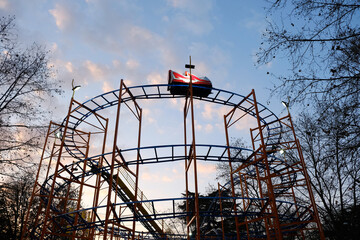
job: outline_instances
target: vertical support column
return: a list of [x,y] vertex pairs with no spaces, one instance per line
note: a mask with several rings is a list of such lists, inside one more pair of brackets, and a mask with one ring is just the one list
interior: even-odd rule
[[[191,64],[191,55],[189,58],[190,63],[185,65],[186,68],[189,68],[190,74],[190,79],[189,90],[186,97],[184,109],[184,130],[185,156],[189,156],[185,160],[185,168],[186,190],[186,211],[190,212],[189,206],[188,193],[189,189],[188,180],[188,172],[193,162],[194,174],[195,194],[194,198],[195,202],[195,210],[194,215],[191,220],[187,216],[187,239],[190,239],[189,232],[191,224],[195,221],[196,227],[196,239],[200,240],[200,225],[199,202],[198,184],[197,173],[196,152],[195,129],[194,111],[193,102],[193,93],[192,78],[191,69],[195,68],[195,66]],[[187,152],[187,135],[186,120],[190,109],[191,125],[191,133],[192,139],[190,149],[188,154]]]
[[134,219],[132,224],[132,228],[125,228],[132,233],[131,239],[135,239],[136,220],[138,213],[138,204],[139,187],[138,189],[139,181],[139,174],[140,152],[141,137],[142,117],[142,110],[139,106],[135,100],[135,98],[129,90],[125,85],[123,80],[121,80],[118,99],[118,102],[115,126],[114,135],[112,154],[110,165],[110,173],[108,173],[108,190],[107,201],[106,214],[105,218],[103,239],[107,239],[109,233],[111,234],[110,238],[112,239],[114,236],[114,231],[109,232],[109,228],[110,224],[115,224],[111,217],[111,214],[114,210],[112,199],[112,195],[114,195],[115,203],[117,197],[118,197],[116,193],[112,193],[114,187],[117,187],[117,179],[114,179],[114,169],[116,158],[116,153],[119,151],[117,147],[118,134],[120,121],[120,114],[121,104],[123,100],[124,95],[128,94],[134,104],[134,109],[130,108],[129,104],[125,104],[135,116],[139,123],[138,128],[137,140],[138,144],[137,157],[136,173],[134,174],[135,180],[134,195],[130,198],[134,203],[133,209]]
[[[226,115],[224,115],[224,120],[225,134],[227,147],[227,151],[229,162],[228,160],[229,165],[230,175],[232,197],[234,198],[233,201],[233,209],[235,216],[235,222],[237,237],[237,239],[240,239],[239,223],[238,218],[237,210],[237,206],[235,196],[236,198],[235,189],[235,185],[233,175],[233,169],[231,160],[230,143],[228,130],[231,125],[230,123],[234,114],[236,110],[236,107],[235,107]],[[227,117],[229,117],[230,115],[230,119],[228,121]]]
[[[30,200],[33,202],[35,197],[39,198],[40,202],[37,215],[35,218],[36,229],[32,229],[33,235],[30,237],[41,238],[48,238],[49,236],[78,237],[84,238],[85,233],[80,233],[78,228],[80,213],[75,213],[69,214],[69,212],[80,210],[83,188],[86,184],[84,178],[78,180],[74,174],[86,173],[90,137],[91,133],[79,130],[72,126],[76,124],[70,120],[77,119],[85,114],[81,113],[81,109],[90,110],[73,99],[71,99],[68,115],[65,119],[66,124],[61,125],[51,122],[49,128],[44,146],[36,182],[33,191],[34,194]],[[46,151],[50,137],[54,140],[52,146],[51,154],[47,157],[49,160],[48,167],[46,171],[45,180],[43,184],[39,184],[40,172]],[[77,163],[69,164],[69,158],[76,158]],[[74,184],[78,186],[79,192],[74,192]],[[69,221],[69,218],[65,218],[63,214],[67,214],[74,221]],[[22,235],[25,240],[25,237],[29,230]],[[60,145],[57,139],[61,139]],[[43,221],[40,225],[37,221]],[[31,221],[28,216],[27,221]],[[54,171],[53,164],[56,166]],[[96,116],[103,119],[101,116]]]
[[38,185],[40,186],[39,181],[39,177],[42,165],[43,165],[45,149],[48,141],[51,129],[52,123],[53,122],[50,122],[44,144],[42,154],[41,156],[39,165],[32,193],[28,206],[28,209],[27,209],[24,223],[21,235],[21,239],[25,239],[25,236],[28,230],[28,226],[27,226],[32,205],[35,195],[36,190]]
[[290,113],[288,108],[288,116],[290,123],[290,124],[294,138],[297,148],[300,160],[300,164],[301,164],[306,183],[307,188],[309,193],[310,200],[314,211],[314,215],[315,221],[317,225],[320,237],[321,240],[325,240],[325,236],[323,231],[318,212],[316,203],[314,197],[310,181],[309,175],[308,175],[306,166],[301,147],[300,143],[296,136],[295,132],[294,127]]
[[[40,197],[38,209],[33,226],[37,226],[40,218],[41,214],[43,214],[43,210],[46,206],[46,202],[42,200],[40,195],[42,195],[41,192],[42,184],[39,183],[40,172],[42,164],[40,164],[39,167],[37,178],[35,182],[34,191],[33,189],[34,196],[31,200],[31,204],[35,199],[35,197]],[[50,122],[49,129],[50,130],[47,135],[46,140],[44,144],[43,152],[42,154],[41,161],[42,163],[45,158],[44,157],[45,150],[49,143],[49,141],[51,134],[56,134],[55,131],[60,129],[62,127],[52,122]],[[49,158],[48,168],[47,169],[45,179],[48,179],[50,171],[50,168],[52,164],[53,160],[53,158],[57,158],[57,154],[58,150],[56,148],[56,138],[53,144],[52,143],[51,152]],[[29,228],[27,232],[23,232],[24,236],[23,240],[24,239],[26,239],[26,234],[31,234],[29,233],[35,230],[30,230]],[[55,127],[56,125],[55,130],[51,130],[54,125]],[[26,220],[26,224],[28,224],[29,218]],[[30,211],[31,207],[30,205],[28,211]]]
[[[264,198],[263,188],[261,180],[261,177],[258,165],[256,163],[255,167],[256,171],[256,179],[259,189],[261,199],[262,215],[265,217],[261,217],[264,221],[266,235],[267,235],[269,240],[271,234],[269,230],[271,223],[269,218],[270,217],[265,215],[267,210],[268,201],[263,200]],[[254,136],[252,131],[251,130],[251,135],[253,151],[256,151],[256,154],[254,156],[256,162],[261,161],[263,161],[263,152],[262,154],[263,149],[260,143],[260,146],[257,150],[255,144],[255,136]]]
[[227,148],[227,153],[229,161],[229,166],[230,172],[229,170],[230,177],[232,194],[233,200],[233,209],[235,216],[235,222],[237,237],[237,239],[240,239],[240,233],[239,224],[240,224],[238,219],[237,206],[235,197],[236,197],[235,191],[235,187],[234,176],[233,178],[234,171],[232,165],[231,158],[230,145],[230,141],[228,129],[234,124],[239,121],[242,117],[246,116],[246,113],[236,119],[233,119],[235,115],[236,110],[245,102],[246,102],[249,97],[251,93],[248,95],[235,106],[234,106],[232,110],[224,116],[224,127],[226,140]]
[[[243,198],[246,196],[247,200],[243,199],[243,207],[243,208],[245,212],[247,208],[250,207],[251,201],[250,199],[249,201],[248,189],[246,181],[247,182],[246,176],[242,176],[239,170],[239,177],[241,192]],[[246,214],[244,218],[247,232],[247,237],[250,238],[249,229],[249,225],[247,219],[247,217]],[[244,184],[243,181],[243,177],[244,179]],[[244,189],[245,187],[245,191]],[[244,185],[246,186],[243,186]]]
[[[81,181],[79,192],[79,196],[77,201],[76,208],[77,212],[79,210],[81,206],[81,202],[83,191],[84,184],[85,182],[85,178],[82,178]],[[89,160],[87,160],[89,152],[89,145],[91,133],[88,133],[88,138],[86,151],[85,155],[85,159],[83,163],[83,171],[86,172],[87,162]],[[75,218],[74,225],[77,226],[78,222],[79,215],[77,214],[76,213]],[[73,231],[72,238],[75,239],[76,235],[76,231]]]
[[[230,146],[228,129],[234,124],[242,118],[247,115],[247,111],[239,117],[235,117],[235,113],[238,108],[246,108],[248,112],[252,111],[255,112],[259,133],[258,136],[261,142],[259,148],[255,149],[254,137],[252,135],[254,153],[252,154],[252,158],[254,158],[250,164],[255,166],[260,193],[261,198],[263,199],[262,186],[262,180],[266,183],[268,195],[267,194],[268,199],[265,204],[264,200],[261,200],[263,217],[259,217],[257,221],[264,219],[266,234],[268,239],[275,237],[278,239],[282,239],[279,218],[276,205],[273,187],[271,179],[269,163],[267,157],[265,140],[264,140],[258,107],[254,90],[243,99],[228,113],[224,117],[224,122],[227,146]],[[234,174],[239,171],[242,167],[241,167],[234,171],[232,167],[230,150],[228,148],[228,153],[230,173],[230,177],[233,197],[235,198]],[[244,224],[248,227],[247,222],[239,224],[237,216],[237,207],[235,201],[234,206],[235,218],[237,234],[238,239],[240,239],[239,226]],[[260,172],[257,165],[260,161],[265,167],[264,176],[260,176]],[[270,206],[270,214],[266,214],[267,206]],[[273,231],[269,231],[271,227]]]
[[[270,167],[268,161],[266,150],[266,145],[265,143],[261,125],[259,112],[258,108],[254,89],[253,89],[251,95],[252,93],[253,98],[256,115],[256,117],[258,125],[261,144],[260,148],[264,159],[266,170],[266,179],[268,191],[269,202],[271,209],[272,213],[274,216],[274,225],[275,237],[280,240],[283,239],[282,233],[281,232],[279,218],[275,198],[272,181],[271,180],[270,171]],[[268,236],[268,239],[270,239],[270,236]]]
[[[135,235],[136,221],[136,217],[138,205],[137,201],[138,197],[138,193],[139,187],[138,189],[139,181],[139,169],[140,161],[139,163],[140,157],[140,151],[141,135],[142,117],[142,110],[140,107],[138,111],[139,117],[138,115],[139,125],[138,134],[137,159],[136,170],[135,175],[136,173],[135,184],[135,196],[134,211],[134,215],[135,215],[133,223],[133,230],[132,239],[134,239]],[[137,103],[136,106],[138,107]]]
[[[190,211],[189,207],[189,203],[188,198],[189,198],[189,194],[188,189],[189,191],[188,180],[188,168],[187,168],[189,160],[188,161],[187,154],[187,126],[186,122],[187,118],[186,119],[188,108],[188,99],[187,96],[185,100],[184,111],[184,138],[185,164],[185,182],[186,188],[185,192],[186,202],[186,212],[189,213]],[[189,214],[186,215],[187,231],[187,239],[189,240],[189,226],[190,218]]]
[[[282,238],[295,235],[299,238],[305,239],[305,230],[319,230],[320,239],[325,239],[318,216],[316,205],[309,180],[299,141],[297,140],[296,136],[290,115],[284,117],[267,123],[260,123],[259,112],[256,105],[256,113],[258,121],[258,127],[251,129],[251,136],[253,145],[253,149],[260,147],[256,151],[260,150],[258,156],[254,156],[260,160],[265,167],[265,171],[256,166],[257,178],[261,199],[268,198],[266,202],[262,201],[262,217],[257,220],[263,219],[265,222],[266,236],[270,239],[273,237],[279,238],[279,233]],[[286,211],[293,211],[297,218],[290,222],[280,222],[280,218],[281,210],[277,209],[283,205],[275,200],[285,198],[289,199],[292,204]],[[305,207],[298,204],[298,199],[296,195],[298,187],[304,187],[310,200],[311,204]],[[271,134],[267,137],[263,136],[263,131],[267,128],[273,128],[279,129],[279,131]],[[293,156],[293,160],[289,163],[285,157],[286,151],[290,151]],[[280,135],[278,142],[265,142],[275,135]],[[261,182],[266,183],[268,192],[263,193]],[[304,216],[305,212],[312,214],[312,219],[310,220]],[[283,158],[279,158],[275,155],[280,149]],[[317,227],[306,227],[310,222],[315,223]],[[281,180],[273,185],[272,180],[274,179]],[[280,163],[282,168],[277,168]],[[295,210],[290,210],[292,205]],[[254,98],[254,105],[256,102],[256,98]]]
[[225,229],[223,215],[222,201],[221,196],[222,195],[221,186],[219,182],[218,185],[219,200],[220,214],[221,218],[222,234],[222,240],[225,240]]
[[[99,203],[99,197],[101,186],[101,172],[97,172],[96,177],[94,194],[93,203],[93,210],[90,217],[91,221],[91,223],[94,223],[97,215],[97,211],[98,209],[97,207]],[[101,152],[101,156],[99,157],[98,164],[98,169],[102,169],[103,165],[104,156],[106,145],[107,136],[108,124],[109,120],[107,117],[105,120],[104,133],[103,144]],[[95,229],[95,223],[90,230],[89,235],[89,239],[94,239]]]
[[71,113],[71,111],[74,99],[72,97],[71,99],[65,124],[64,129],[64,133],[61,140],[61,143],[57,160],[55,170],[53,181],[51,185],[51,188],[48,200],[46,207],[44,221],[42,228],[40,239],[43,240],[44,238],[48,223],[50,212],[50,207],[52,203],[55,185],[57,179],[59,167],[61,160],[65,139],[66,134]]
[[[110,165],[110,170],[109,183],[107,201],[106,213],[104,231],[103,240],[107,239],[109,220],[111,209],[111,205],[112,205],[111,201],[112,189],[113,182],[114,168],[115,159],[117,142],[118,132],[120,117],[120,110],[122,97],[123,85],[123,79],[121,79],[119,91],[118,100],[117,110],[115,126],[114,135],[113,145],[111,162]],[[111,234],[112,236],[112,231]]]

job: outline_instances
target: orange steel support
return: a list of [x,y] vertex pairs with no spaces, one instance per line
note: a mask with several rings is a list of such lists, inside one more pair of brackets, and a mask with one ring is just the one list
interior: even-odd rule
[[[56,164],[53,182],[52,183],[50,192],[48,196],[48,200],[46,204],[45,217],[43,227],[41,233],[40,240],[44,239],[45,233],[47,232],[48,220],[50,217],[50,207],[52,203],[52,201],[54,197],[54,192],[55,184],[57,180],[58,172],[61,161],[62,153],[64,145],[65,138],[65,134],[63,134],[59,150],[59,155],[58,153]],[[67,132],[68,124],[72,108],[73,98],[72,98],[70,102],[70,104],[68,114],[64,128],[64,132],[66,133]]]
[[222,193],[222,189],[221,191],[222,185],[221,187],[220,183],[218,183],[218,188],[219,198],[219,202],[220,212],[221,218],[222,234],[222,239],[225,240],[225,229],[223,215],[222,201],[221,197]]
[[[237,210],[237,206],[236,199],[234,199],[233,202],[233,209],[235,216],[235,224],[236,228],[237,238],[240,239],[239,223]],[[229,114],[224,116],[225,132],[226,142],[227,146],[230,147],[230,143],[228,131],[229,125],[230,122],[228,121],[227,120],[228,115],[232,113],[230,112]],[[235,185],[234,181],[233,174],[230,174],[231,187],[232,197],[234,197],[236,196],[235,189]],[[234,171],[233,170],[231,159],[231,153],[229,147],[227,150],[227,152],[229,161],[229,165],[230,173]]]
[[[128,196],[134,196],[129,200],[136,202],[133,206],[134,216],[140,211],[145,212],[144,208],[136,203],[139,199],[138,177],[139,173],[139,163],[134,173],[121,162],[121,154],[117,145],[118,133],[120,122],[120,108],[123,97],[130,97],[133,104],[125,104],[130,110],[139,122],[137,138],[137,147],[140,148],[142,110],[137,103],[133,95],[121,79],[118,97],[118,104],[113,143],[113,149],[111,159],[106,159],[105,152],[107,138],[108,120],[75,100],[71,98],[67,117],[63,124],[50,123],[32,195],[30,199],[30,206],[39,199],[40,203],[35,223],[38,227],[38,239],[44,239],[49,235],[80,239],[93,239],[101,236],[105,239],[119,238],[115,233],[115,229],[126,229],[135,240],[135,220],[131,228],[108,219],[114,219],[116,210],[121,215],[121,207],[117,210],[114,206],[117,202],[118,196],[112,190],[118,189],[121,182],[114,170],[115,164],[122,164],[124,171],[129,172],[135,179],[134,193],[129,192]],[[57,224],[63,227],[68,225],[66,218],[59,217],[68,212],[74,212],[72,225],[81,227],[80,216],[93,226],[85,229],[87,230],[75,229],[69,225],[69,231],[57,233]],[[102,142],[100,149],[99,157],[91,159],[93,167],[89,168],[88,158],[90,141],[90,135],[99,135],[103,136],[98,141]],[[84,188],[93,192],[93,199],[87,199],[92,207],[88,212],[81,210],[81,203],[83,196]],[[85,112],[92,112],[92,119],[82,120],[88,128],[93,128],[92,134],[79,130],[76,126],[76,122],[84,116]],[[105,218],[102,231],[97,231],[95,224],[99,214],[105,214]],[[105,212],[99,212],[98,205],[106,199],[107,203]],[[28,239],[28,226],[24,225],[21,239]],[[45,177],[40,174],[41,170],[45,164],[45,160],[49,160]],[[86,180],[86,172],[94,172],[94,179]],[[75,174],[80,175],[77,168],[81,168],[84,176],[79,179],[75,178]],[[40,182],[48,177],[53,176],[46,186]],[[156,223],[150,222],[158,232],[163,232]],[[63,193],[58,193],[57,189],[60,184],[66,184],[62,189]],[[51,143],[53,139],[50,156],[47,156],[46,151]],[[28,223],[30,216],[30,207],[25,217]],[[73,155],[69,155],[65,148],[71,148]],[[136,161],[140,161],[140,153],[138,152]],[[108,192],[104,198],[104,187]],[[77,161],[82,160],[74,165],[74,159]],[[68,144],[70,137],[72,146]],[[104,172],[104,167],[109,173]],[[44,190],[48,192],[44,196]],[[92,155],[97,155],[92,151]]]
[[[193,163],[194,176],[195,200],[195,204],[194,215],[191,219],[187,215],[187,239],[190,239],[190,227],[195,220],[196,238],[198,240],[200,240],[200,225],[199,202],[198,184],[197,173],[196,151],[195,142],[196,144],[195,137],[195,121],[194,116],[193,95],[193,91],[191,69],[195,67],[191,63],[191,55],[189,58],[189,65],[186,65],[186,67],[189,67],[190,74],[190,78],[189,91],[186,97],[184,109],[184,132],[185,154],[186,158],[185,159],[185,170],[186,192],[186,210],[188,213],[190,212],[189,205],[188,193],[189,189],[189,175],[188,171]],[[187,117],[190,109],[191,133],[191,145],[188,154],[187,149]]]
[[[103,97],[97,102],[87,102],[93,106],[79,103],[72,97],[67,115],[62,124],[50,122],[33,190],[22,233],[22,239],[30,239],[30,229],[33,239],[65,238],[76,239],[149,239],[149,236],[138,230],[137,223],[141,221],[149,223],[144,227],[153,233],[154,238],[168,239],[172,237],[171,232],[165,233],[164,222],[160,222],[154,206],[154,201],[148,201],[139,187],[140,162],[144,162],[144,154],[140,155],[142,122],[142,110],[135,99],[144,95],[135,96],[121,79],[119,91],[112,91],[113,101]],[[202,157],[201,148],[196,149],[193,84],[191,74],[191,56],[190,59],[190,79],[189,90],[185,100],[183,116],[184,122],[186,205],[186,235],[181,239],[210,239],[216,237],[226,239],[225,224],[229,219],[235,221],[236,239],[287,239],[291,238],[306,239],[307,232],[316,229],[321,240],[325,240],[299,141],[296,137],[292,120],[290,115],[269,122],[265,121],[261,104],[257,103],[254,89],[237,103],[230,104],[231,109],[224,117],[224,127],[227,146],[219,158],[228,158],[230,183],[223,186],[218,184],[219,197],[214,199],[219,203],[219,209],[214,210],[214,217],[221,221],[222,235],[203,236],[201,232],[197,168],[197,161]],[[230,128],[250,115],[255,118],[254,125],[250,130],[253,151],[243,158],[237,157],[238,165],[233,164],[233,154],[230,149]],[[123,155],[129,153],[119,148],[121,113],[121,103],[125,105],[136,118],[136,131],[137,150],[132,161],[135,166],[130,168]],[[109,119],[101,116],[97,111],[107,105],[117,105],[112,140],[107,139]],[[298,192],[308,194],[310,203],[304,206],[299,204]],[[231,213],[223,211],[226,202],[232,204]],[[189,199],[189,189],[194,187],[194,199]],[[88,208],[82,207],[82,201],[87,201]],[[190,201],[194,201],[194,209],[190,209]],[[175,207],[174,199],[173,216],[177,214]],[[110,153],[105,153],[108,142]],[[235,239],[235,232],[228,235]],[[152,210],[148,208],[146,204],[152,204]],[[225,192],[233,197],[221,195]],[[197,236],[190,236],[194,231]]]
[[[81,109],[87,108],[72,98],[70,104],[68,114],[64,125],[50,122],[34,186],[25,220],[26,223],[31,222],[30,215],[31,210],[36,202],[40,202],[37,207],[37,213],[33,224],[36,226],[38,231],[37,238],[42,239],[49,235],[81,239],[93,239],[93,230],[79,231],[70,230],[62,233],[55,233],[57,229],[57,225],[66,226],[69,224],[64,220],[56,217],[68,212],[75,212],[81,210],[81,204],[84,187],[97,188],[95,186],[85,183],[85,178],[77,179],[73,177],[80,167],[85,173],[87,170],[87,160],[89,152],[90,132],[82,131],[69,126],[69,122],[78,119],[81,115]],[[94,123],[87,122],[88,127],[96,127],[97,131],[92,135],[103,134],[105,143],[108,120],[97,113],[94,113],[95,119],[97,119],[99,126],[95,126]],[[70,156],[64,148],[72,148],[73,153],[81,155],[84,161],[74,165],[73,160],[77,156]],[[25,224],[22,231],[22,239],[29,239],[29,226]],[[78,224],[80,215],[75,213],[73,215],[74,225]],[[57,192],[58,186],[66,183],[65,192]],[[47,163],[46,176],[41,175],[41,172]],[[46,183],[41,183],[44,179],[49,179],[50,175],[52,178]],[[68,142],[70,138],[75,145],[69,145]],[[51,153],[47,152],[51,147]],[[86,217],[87,211],[83,217]]]
[[[269,221],[270,219],[271,218],[267,218],[267,219],[270,224],[268,225],[274,229],[275,233],[275,238],[280,240],[284,238],[283,237],[281,233],[279,218],[276,204],[275,199],[274,191],[271,177],[270,168],[268,160],[268,158],[266,146],[263,133],[261,126],[260,117],[256,100],[255,92],[253,89],[251,94],[253,98],[255,111],[256,113],[256,117],[259,129],[259,133],[261,142],[260,149],[261,147],[262,156],[264,159],[266,169],[265,174],[265,180],[268,192],[269,201],[268,199],[268,201],[271,208],[271,213],[272,213],[274,217],[273,221]],[[255,150],[255,146],[253,141],[253,150]]]
[[[246,109],[253,109],[256,114],[256,119],[257,127],[250,129],[251,133],[252,143],[254,152],[237,169],[233,169],[231,161],[231,154],[228,150],[231,183],[233,197],[236,197],[236,189],[239,188],[240,194],[244,198],[242,206],[234,204],[234,210],[235,214],[239,209],[246,213],[248,209],[255,206],[248,191],[248,184],[253,187],[257,187],[260,196],[261,210],[260,215],[253,217],[245,215],[243,222],[238,222],[237,216],[235,219],[239,239],[239,227],[245,225],[248,238],[251,238],[250,231],[254,231],[254,224],[262,226],[265,230],[267,239],[282,239],[288,236],[296,236],[305,240],[305,235],[304,230],[317,229],[321,240],[324,236],[321,226],[315,202],[300,145],[296,137],[290,114],[283,118],[264,124],[262,123],[254,90],[248,95],[224,117],[227,144],[229,147],[229,142],[228,129],[234,124],[246,116],[246,113],[237,113],[239,107],[246,105]],[[299,194],[300,187],[302,191],[307,191],[311,204],[306,209],[302,209],[298,206],[296,194]],[[298,220],[290,224],[283,220],[281,215],[284,211],[289,212],[293,211]],[[298,160],[290,162],[286,160],[285,155],[281,156],[280,151],[291,151],[296,154]],[[270,135],[266,135],[268,128],[279,129]],[[237,173],[239,180],[239,184],[234,184],[234,177]],[[292,204],[288,207],[284,207],[287,200],[291,200]],[[279,142],[273,142],[272,139],[281,136]],[[248,175],[250,167],[252,170],[252,175]],[[315,223],[316,227],[309,223]],[[310,216],[305,219],[304,216]]]
[[[118,97],[118,101],[116,119],[115,127],[113,144],[113,148],[110,166],[110,177],[108,190],[107,201],[106,213],[104,231],[104,239],[108,238],[107,237],[108,232],[108,228],[111,223],[109,223],[109,220],[112,208],[111,195],[113,190],[112,190],[114,170],[115,156],[116,152],[117,140],[120,117],[121,98],[123,94],[123,86],[124,88],[123,80],[121,80]],[[111,231],[111,239],[113,236],[113,231]]]
[[[117,146],[118,133],[120,122],[120,110],[122,99],[125,95],[131,98],[134,105],[133,108],[127,104],[126,105],[130,110],[133,114],[139,123],[138,127],[137,146],[140,149],[142,113],[142,110],[135,100],[135,99],[130,91],[126,86],[123,80],[121,80],[119,92],[115,126],[114,135],[112,155],[111,159],[110,168],[109,184],[108,191],[106,213],[104,231],[104,239],[107,239],[109,231],[109,227],[112,226],[112,231],[110,231],[110,237],[113,238],[115,226],[117,227],[126,229],[133,233],[131,239],[135,239],[136,221],[133,221],[131,229],[122,225],[116,223],[112,221],[110,223],[109,219],[113,219],[113,215],[115,211],[112,204],[116,203],[117,196],[115,195],[112,200],[113,189],[118,187],[119,178],[114,178],[114,168],[116,161],[117,154],[119,150]],[[134,193],[128,194],[133,196],[132,202],[135,202],[133,206],[134,212],[134,219],[139,211],[139,207],[136,202],[139,200],[138,195],[139,187],[138,189],[139,164],[136,164],[136,170],[134,174],[131,170],[131,173],[135,178],[135,182]],[[140,156],[138,151],[137,156],[137,162],[139,162],[139,158]],[[129,169],[125,168],[128,171],[130,171]]]
[[[101,174],[99,171],[96,175],[96,179],[94,189],[93,205],[92,203],[93,210],[91,213],[90,218],[90,222],[95,222],[95,220],[97,212],[97,207],[99,203],[99,195],[102,182],[101,179]],[[104,125],[102,125],[104,129],[104,138],[103,136],[101,155],[98,160],[98,169],[101,169],[103,165],[104,159],[103,154],[104,156],[107,137],[108,122],[107,118],[106,121]],[[93,240],[96,233],[95,232],[95,226],[92,226],[89,231],[89,238]]]
[[[69,176],[63,175],[61,171],[59,171],[60,167],[65,168],[63,167],[67,164],[62,160],[65,156],[66,152],[64,148],[65,143],[68,132],[68,126],[71,115],[74,111],[75,101],[72,97],[70,104],[68,114],[64,128],[64,132],[61,139],[61,143],[58,150],[56,165],[53,179],[52,180],[51,187],[47,200],[44,221],[42,228],[40,239],[45,239],[45,234],[49,234],[50,229],[56,229],[56,223],[50,217],[54,215],[63,214],[67,212],[67,206],[69,201],[74,201],[78,203],[81,201],[81,197],[78,193],[74,197],[70,197],[70,189],[71,183],[75,182],[72,178],[71,168],[67,170],[71,172],[69,172]],[[90,134],[76,130],[76,133],[80,134],[81,137],[84,141],[83,146],[77,146],[77,149],[84,154],[84,157],[86,160],[88,151]],[[55,185],[62,181],[66,181],[70,182],[68,185],[67,191],[64,197],[60,193],[58,197],[55,193]],[[57,211],[54,211],[51,207],[54,203],[57,207]],[[63,236],[67,236],[71,237],[71,233],[60,234]],[[60,224],[67,224],[61,220],[60,220]],[[83,137],[85,134],[88,138],[87,139]],[[85,152],[82,148],[81,150],[80,147],[85,149]],[[56,200],[59,203],[55,203]],[[49,164],[49,168],[51,167]],[[79,206],[79,204],[76,205]]]
[[[24,223],[25,223],[23,228],[22,230],[21,239],[24,239],[25,235],[28,230],[28,226],[27,224],[29,220],[30,210],[32,207],[34,199],[36,195],[37,189],[40,187],[38,181],[40,174],[41,168],[43,167],[44,161],[44,156],[46,145],[47,144],[44,144],[40,161],[39,166],[36,177],[36,180],[34,184],[32,194],[29,202],[29,206],[27,210]],[[47,142],[50,134],[52,123],[53,122],[50,122],[45,140],[45,143]],[[39,213],[36,214],[39,215]]]

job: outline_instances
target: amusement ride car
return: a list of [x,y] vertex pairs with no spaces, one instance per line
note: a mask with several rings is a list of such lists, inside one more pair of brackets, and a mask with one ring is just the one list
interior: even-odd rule
[[212,84],[210,80],[206,77],[198,77],[186,71],[184,75],[178,73],[171,70],[169,70],[168,82],[169,86],[168,89],[172,95],[187,95],[189,87],[190,81],[190,76],[191,76],[193,88],[193,95],[196,96],[203,97],[207,97],[211,92],[212,88]]

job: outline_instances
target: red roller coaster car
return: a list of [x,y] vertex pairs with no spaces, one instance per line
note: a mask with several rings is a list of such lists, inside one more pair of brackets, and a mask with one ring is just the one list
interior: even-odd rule
[[[187,94],[190,82],[190,75],[191,74],[186,71],[184,75],[178,73],[171,70],[169,70],[168,85],[169,83],[168,89],[172,95],[185,95]],[[211,81],[206,77],[202,77],[200,78],[192,74],[191,73],[193,88],[193,95],[196,96],[202,97],[206,97],[211,93],[212,85]]]

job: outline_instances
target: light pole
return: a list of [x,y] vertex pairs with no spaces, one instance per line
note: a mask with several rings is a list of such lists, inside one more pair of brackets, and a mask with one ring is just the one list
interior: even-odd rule
[[82,87],[79,85],[74,86],[74,79],[72,79],[72,92],[73,90],[72,98],[74,98],[75,91],[76,91]]
[[289,115],[290,115],[289,108],[290,101],[290,97],[289,96],[287,97],[288,99],[287,103],[286,101],[282,101],[283,106],[286,107],[287,110]]

